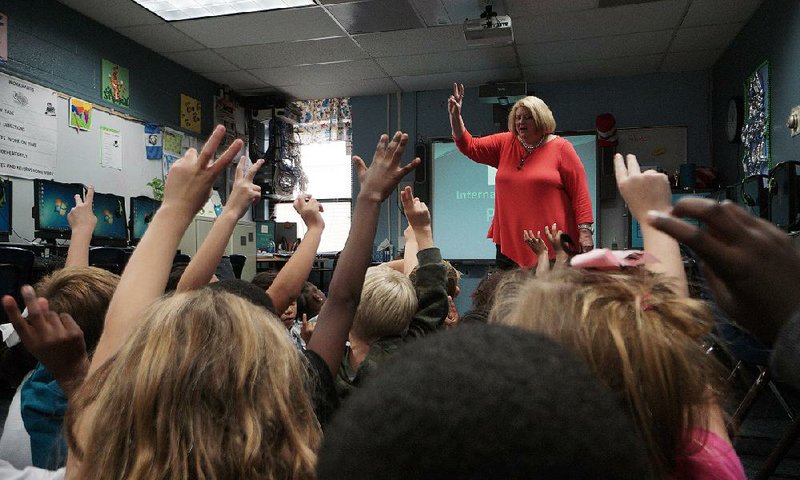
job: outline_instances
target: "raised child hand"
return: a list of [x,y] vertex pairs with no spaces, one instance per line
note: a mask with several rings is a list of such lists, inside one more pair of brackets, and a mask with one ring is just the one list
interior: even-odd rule
[[72,387],[66,383],[75,382],[80,383],[88,370],[89,365],[83,332],[69,314],[59,314],[49,310],[48,300],[41,298],[37,298],[32,287],[26,284],[21,290],[28,312],[28,317],[23,319],[14,299],[6,294],[2,300],[4,309],[21,340],[30,353],[39,360],[61,385],[65,392]]
[[671,189],[667,175],[649,170],[642,173],[635,155],[626,155],[627,167],[621,154],[615,154],[614,163],[616,179],[619,190],[634,218],[641,223],[645,222],[648,211],[653,210],[665,212],[671,208]]
[[97,218],[93,212],[92,208],[93,204],[94,186],[90,185],[85,196],[85,200],[81,199],[81,195],[75,194],[74,199],[76,205],[70,211],[67,216],[68,222],[72,230],[85,229],[89,231],[93,231],[97,223]]
[[410,186],[406,186],[400,193],[403,207],[405,215],[412,229],[417,229],[430,227],[431,223],[431,216],[427,205],[418,198],[413,196],[413,191]]
[[261,193],[261,187],[253,183],[254,176],[264,163],[263,159],[257,160],[255,164],[249,165],[249,161],[244,155],[240,159],[236,169],[235,180],[230,194],[225,205],[224,212],[230,212],[237,219],[241,218],[252,204],[260,199]]
[[354,155],[353,160],[356,167],[361,188],[359,196],[376,202],[381,202],[389,196],[403,177],[417,167],[421,162],[419,158],[415,158],[406,166],[400,168],[400,161],[408,140],[408,134],[397,131],[390,142],[387,134],[382,135],[376,148],[371,165],[367,167],[361,157]]
[[203,147],[199,155],[195,149],[189,149],[184,156],[172,165],[166,180],[162,209],[174,209],[183,215],[194,216],[209,198],[212,186],[216,178],[230,163],[243,144],[242,139],[236,139],[215,162],[211,160],[213,156],[224,137],[225,129],[222,125],[218,125]]
[[523,236],[526,243],[537,256],[543,255],[547,255],[548,250],[547,246],[541,236],[541,231],[537,231],[536,235],[533,234],[532,230],[523,230]]
[[293,203],[295,209],[301,217],[308,228],[315,227],[324,228],[324,221],[321,214],[324,210],[317,200],[312,195],[304,193],[298,196]]

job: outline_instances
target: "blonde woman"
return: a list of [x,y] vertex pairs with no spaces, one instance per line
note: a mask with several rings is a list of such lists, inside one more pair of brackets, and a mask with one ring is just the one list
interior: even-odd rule
[[[568,141],[554,134],[556,123],[550,108],[539,98],[530,95],[514,103],[508,117],[508,131],[479,138],[474,137],[467,131],[461,113],[464,96],[464,85],[454,84],[453,92],[448,101],[448,109],[453,138],[460,151],[471,160],[497,168],[495,183],[495,205],[494,216],[486,238],[492,238],[497,250],[497,266],[503,269],[512,268],[516,265],[527,268],[537,265],[537,257],[527,246],[520,232],[531,227],[538,228],[555,222],[572,238],[577,238],[583,252],[593,249],[593,216],[585,170],[575,150]],[[554,260],[556,251],[551,246],[549,256]]]
[[[721,377],[717,362],[702,349],[703,337],[709,333],[712,323],[710,312],[702,302],[688,298],[677,242],[648,225],[643,230],[646,250],[661,261],[648,266],[651,271],[638,268],[613,273],[572,269],[558,270],[543,278],[522,282],[512,294],[498,298],[491,315],[491,321],[545,334],[575,351],[628,408],[647,447],[651,463],[660,478],[745,480],[744,471],[727,434],[721,406]],[[666,176],[652,172],[641,173],[635,157],[629,155],[627,168],[618,154],[615,163],[620,190],[635,217],[643,220],[649,211],[666,212],[669,208],[670,191]]]

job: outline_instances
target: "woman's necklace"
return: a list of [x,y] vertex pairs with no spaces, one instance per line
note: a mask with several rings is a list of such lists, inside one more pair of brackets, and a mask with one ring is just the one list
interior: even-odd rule
[[534,145],[527,144],[522,138],[518,136],[519,141],[523,147],[527,152],[527,154],[521,158],[517,166],[517,170],[521,170],[525,162],[532,152],[541,146],[549,134],[544,134],[536,144]]

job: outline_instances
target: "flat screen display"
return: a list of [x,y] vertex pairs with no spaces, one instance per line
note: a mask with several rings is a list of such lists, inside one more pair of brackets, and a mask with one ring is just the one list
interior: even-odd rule
[[92,236],[102,239],[127,240],[128,234],[126,222],[126,216],[125,201],[124,197],[112,194],[94,193],[93,207],[93,211],[97,219],[97,223]]
[[11,216],[12,212],[12,182],[7,180],[5,181],[0,181],[0,239],[5,239],[6,242],[11,232],[12,228]]
[[148,197],[141,196],[139,197],[132,197],[130,201],[131,231],[131,242],[138,242],[143,236],[156,211],[162,203]]
[[34,212],[35,230],[45,232],[69,234],[70,228],[67,218],[67,214],[75,205],[75,195],[83,195],[83,186],[79,184],[70,184],[44,180],[34,180],[34,196],[35,208]]

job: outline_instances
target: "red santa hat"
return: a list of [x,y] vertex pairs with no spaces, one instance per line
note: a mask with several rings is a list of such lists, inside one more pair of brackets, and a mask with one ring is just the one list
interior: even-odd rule
[[596,126],[598,138],[598,145],[602,147],[613,147],[617,145],[618,140],[615,117],[610,113],[605,113],[597,116],[596,119]]

